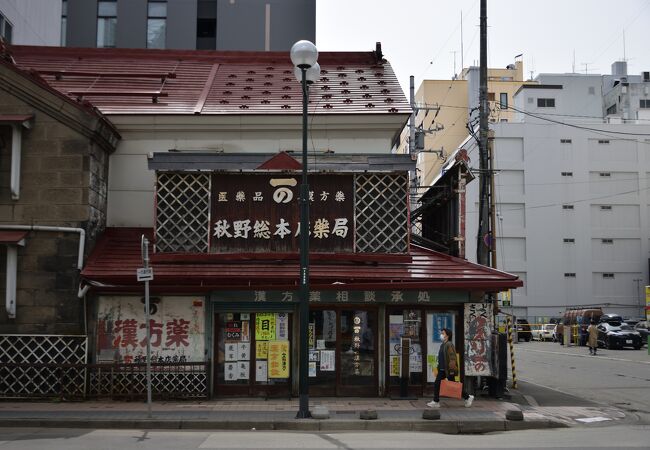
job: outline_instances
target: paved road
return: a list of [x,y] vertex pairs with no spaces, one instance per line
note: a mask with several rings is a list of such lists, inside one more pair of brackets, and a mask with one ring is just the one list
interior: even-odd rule
[[359,450],[364,449],[429,449],[434,448],[457,449],[615,449],[619,450],[638,449],[647,449],[650,441],[650,427],[625,425],[605,428],[594,427],[588,431],[583,428],[552,430],[533,430],[483,435],[445,435],[415,432],[405,433],[364,433],[358,432],[340,433],[264,432],[155,431],[127,430],[23,429],[0,430],[0,450],[30,450],[41,447],[51,450],[104,449],[154,449],[158,450],[179,449],[331,449]]
[[[579,397],[575,402],[580,402],[584,400],[606,405],[616,406],[637,417],[644,423],[650,424],[650,356],[645,348],[638,350],[629,349],[621,350],[612,350],[598,349],[598,356],[590,356],[586,347],[566,347],[548,342],[523,342],[514,346],[518,379]],[[542,406],[546,398],[535,398]]]

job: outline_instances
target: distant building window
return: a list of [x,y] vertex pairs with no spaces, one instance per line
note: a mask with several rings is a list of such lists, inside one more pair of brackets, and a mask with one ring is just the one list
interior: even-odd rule
[[12,36],[13,26],[9,20],[5,16],[0,13],[0,36],[4,39],[6,43],[11,44],[12,42]]
[[66,40],[67,30],[67,0],[63,0],[62,3],[61,27],[60,45],[62,46],[66,46],[67,38]]
[[573,176],[573,172],[561,172],[561,175],[564,177],[571,177]]
[[613,239],[601,239],[601,243],[604,244],[613,244]]
[[610,140],[598,140],[598,144],[610,144]]
[[216,49],[216,19],[212,18],[197,18],[197,49],[202,50],[212,50]]
[[614,273],[603,273],[602,276],[605,279],[614,279],[615,277]]
[[611,177],[611,173],[609,172],[600,172],[599,175],[601,177]]
[[500,120],[501,123],[507,123],[508,121],[508,119],[502,118]]
[[508,94],[506,93],[500,93],[500,107],[503,109],[507,109],[508,107]]
[[488,92],[488,101],[490,101],[494,102],[495,100],[495,93],[491,92]]
[[564,238],[563,242],[566,243],[575,243],[575,239],[573,238]]
[[572,210],[574,209],[574,205],[568,204],[561,205],[563,206],[561,207],[565,210]]
[[148,3],[147,39],[147,48],[164,49],[166,44],[166,29],[167,7],[167,1],[150,1]]
[[560,139],[560,143],[563,144],[570,144],[572,143],[572,139]]
[[606,211],[610,211],[612,210],[612,206],[610,205],[602,205],[601,204],[600,209]]
[[611,115],[616,114],[617,110],[617,106],[618,105],[614,104],[612,105],[606,109],[606,115]]
[[641,108],[645,109],[650,108],[650,99],[640,99],[640,108]]
[[595,95],[595,87],[593,86],[589,86],[588,89],[588,94],[591,95]]
[[574,277],[576,277],[576,273],[564,273],[564,277],[576,278]]
[[117,11],[117,1],[98,1],[97,26],[97,48],[111,48],[115,47],[116,41]]
[[555,99],[553,98],[538,98],[537,101],[537,107],[544,108],[550,108],[555,107]]

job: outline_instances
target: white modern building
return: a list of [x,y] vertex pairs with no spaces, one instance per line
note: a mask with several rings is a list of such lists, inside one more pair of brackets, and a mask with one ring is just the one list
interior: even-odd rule
[[[515,95],[514,106],[517,114],[512,122],[493,123],[496,215],[496,248],[498,268],[518,275],[526,284],[512,293],[515,315],[541,320],[558,315],[568,307],[592,305],[627,316],[641,316],[644,299],[643,287],[648,284],[650,253],[650,83],[647,71],[635,76],[627,76],[625,62],[612,65],[612,75],[547,74],[538,76],[536,85],[523,85]],[[479,182],[467,185],[467,257],[475,261]],[[478,168],[478,149],[472,138],[466,144],[472,167]]]
[[9,44],[24,45],[59,46],[61,41],[61,32],[62,2],[58,0],[0,0],[0,34]]

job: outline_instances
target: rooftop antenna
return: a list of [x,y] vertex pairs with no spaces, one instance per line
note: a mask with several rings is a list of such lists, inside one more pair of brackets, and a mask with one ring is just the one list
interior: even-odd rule
[[458,51],[450,51],[450,53],[453,53],[454,57],[454,63],[453,78],[455,79],[457,78],[456,73],[457,75],[456,68],[456,53],[457,55]]
[[463,14],[461,9],[460,20],[460,31],[461,31],[460,35],[461,39],[461,72],[464,68],[464,54],[463,35]]
[[593,63],[581,63],[581,65],[584,65],[585,69],[585,74],[588,74],[588,66],[592,64]]
[[573,51],[573,59],[572,68],[572,72],[573,74],[577,73],[575,71],[575,48]]

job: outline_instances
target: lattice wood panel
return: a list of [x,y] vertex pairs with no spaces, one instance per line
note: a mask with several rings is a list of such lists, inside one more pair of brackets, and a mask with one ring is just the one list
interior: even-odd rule
[[203,173],[168,173],[162,172],[157,174],[156,203],[156,252],[191,252],[204,253],[208,252],[208,245],[210,202],[210,175]]
[[85,392],[86,370],[84,365],[87,361],[87,336],[20,335],[0,335],[0,397],[55,396],[64,396],[83,397]]
[[[147,391],[145,371],[140,369],[132,370],[126,367],[121,369],[113,368],[104,368],[94,367],[91,371],[89,379],[89,395],[93,397],[110,397],[114,398],[125,397],[139,397],[146,396]],[[207,372],[202,364],[201,369],[193,368],[175,368],[171,371],[160,370],[154,367],[152,373],[152,395],[165,398],[208,398],[208,383]]]
[[408,215],[407,211],[408,179],[408,174],[395,174],[372,173],[355,175],[356,204],[355,218],[356,226],[356,252],[385,253],[406,253],[408,249]]

